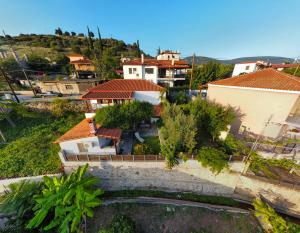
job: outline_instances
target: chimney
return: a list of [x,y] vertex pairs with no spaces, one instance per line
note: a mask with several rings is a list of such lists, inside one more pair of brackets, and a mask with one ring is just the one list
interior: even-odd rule
[[172,58],[172,66],[174,66],[175,62],[174,58],[173,60]]
[[95,134],[97,130],[95,119],[91,118],[92,119],[88,119],[89,129],[91,134]]
[[144,54],[141,54],[141,62],[143,65],[144,61]]

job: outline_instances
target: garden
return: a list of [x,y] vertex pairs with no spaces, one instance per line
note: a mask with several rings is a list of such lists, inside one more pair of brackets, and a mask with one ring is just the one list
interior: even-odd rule
[[58,153],[60,147],[52,142],[76,124],[82,119],[83,115],[82,113],[76,113],[72,111],[72,108],[66,100],[60,100],[58,99],[53,102],[52,111],[34,111],[24,105],[12,103],[6,103],[4,107],[11,109],[10,113],[1,114],[0,123],[0,129],[6,141],[1,142],[0,147],[0,178],[4,178],[30,176],[56,173],[61,172],[61,165]]

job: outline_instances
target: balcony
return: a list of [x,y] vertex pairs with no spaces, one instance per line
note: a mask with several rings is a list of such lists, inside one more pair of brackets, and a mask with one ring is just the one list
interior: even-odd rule
[[165,81],[170,80],[175,80],[173,81],[181,80],[185,80],[186,78],[186,74],[176,74],[174,75],[160,75],[158,78],[158,80],[162,80],[160,81],[167,80]]
[[300,127],[300,115],[296,114],[290,114],[287,118],[285,122],[287,124],[291,126],[298,127]]

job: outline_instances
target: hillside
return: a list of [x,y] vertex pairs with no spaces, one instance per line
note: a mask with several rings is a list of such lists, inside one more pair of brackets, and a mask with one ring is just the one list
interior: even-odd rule
[[[233,59],[225,60],[221,60],[209,57],[200,56],[196,56],[195,59],[195,63],[197,64],[201,64],[206,63],[210,61],[214,61],[219,62],[223,64],[234,64],[247,61],[256,61],[260,60],[267,61],[272,63],[276,63],[293,62],[293,59],[285,57],[269,56],[264,56],[246,57],[242,57]],[[192,56],[188,56],[190,57],[183,58],[191,64],[192,62]]]

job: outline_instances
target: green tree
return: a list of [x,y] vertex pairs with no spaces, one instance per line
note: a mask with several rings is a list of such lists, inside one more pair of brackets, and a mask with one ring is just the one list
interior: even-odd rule
[[96,112],[96,122],[100,124],[104,127],[120,128],[124,130],[135,129],[138,123],[140,123],[143,121],[150,121],[150,119],[154,113],[153,107],[150,103],[146,102],[133,101],[133,102],[128,103],[120,105],[114,105],[99,109]]
[[117,75],[115,71],[117,69],[118,65],[118,59],[112,55],[111,51],[109,49],[105,49],[102,51],[101,57],[94,59],[94,63],[97,75],[103,80],[107,80],[116,78]]
[[71,35],[73,37],[77,36],[76,35],[76,32],[73,32],[72,30]]
[[66,31],[62,34],[65,36],[70,36],[70,32]]
[[222,105],[204,100],[201,99],[201,95],[195,100],[190,102],[186,107],[186,111],[195,117],[197,127],[198,135],[205,134],[201,136],[211,137],[213,141],[219,137],[221,131],[226,131],[228,125],[232,123],[235,118],[235,113],[231,107],[223,107]]
[[229,78],[233,70],[233,66],[231,65],[224,65],[217,62],[212,61],[205,64],[202,64],[197,67],[194,71],[192,86],[194,89],[198,89],[198,86],[212,81],[224,78]]
[[95,178],[90,176],[85,176],[88,165],[83,166],[85,167],[80,167],[74,172],[68,176],[59,178],[53,177],[54,178],[44,177],[45,189],[44,187],[41,194],[34,197],[35,205],[33,208],[34,212],[34,216],[28,223],[27,228],[32,229],[40,227],[43,224],[45,224],[44,230],[48,231],[57,228],[62,233],[77,232],[86,231],[87,217],[93,217],[93,208],[101,205],[101,201],[98,197],[103,193],[103,191],[94,187],[99,181]]
[[162,117],[163,121],[163,125],[160,130],[160,137],[161,149],[162,155],[166,157],[167,162],[167,166],[170,168],[178,163],[177,159],[179,156],[180,152],[192,153],[196,145],[195,137],[196,133],[195,121],[192,115],[188,115],[184,114],[180,107],[174,104],[170,105],[169,103],[165,103]]
[[24,78],[24,75],[22,71],[21,70],[20,64],[13,58],[8,58],[6,59],[0,59],[0,65],[4,70],[4,71],[8,73],[10,78],[11,78],[11,81],[17,84],[18,84],[18,79],[20,78]]
[[60,37],[63,33],[60,27],[59,26],[56,30],[55,28],[55,35],[60,35]]
[[255,211],[255,216],[259,218],[259,220],[267,227],[271,227],[270,232],[275,233],[299,233],[300,231],[300,227],[292,223],[285,221],[282,217],[277,214],[273,208],[259,198],[256,198],[253,203],[253,204]]
[[219,174],[223,169],[228,167],[228,162],[229,156],[223,151],[219,149],[207,147],[202,147],[198,152],[196,159],[205,167],[207,167],[214,173]]

